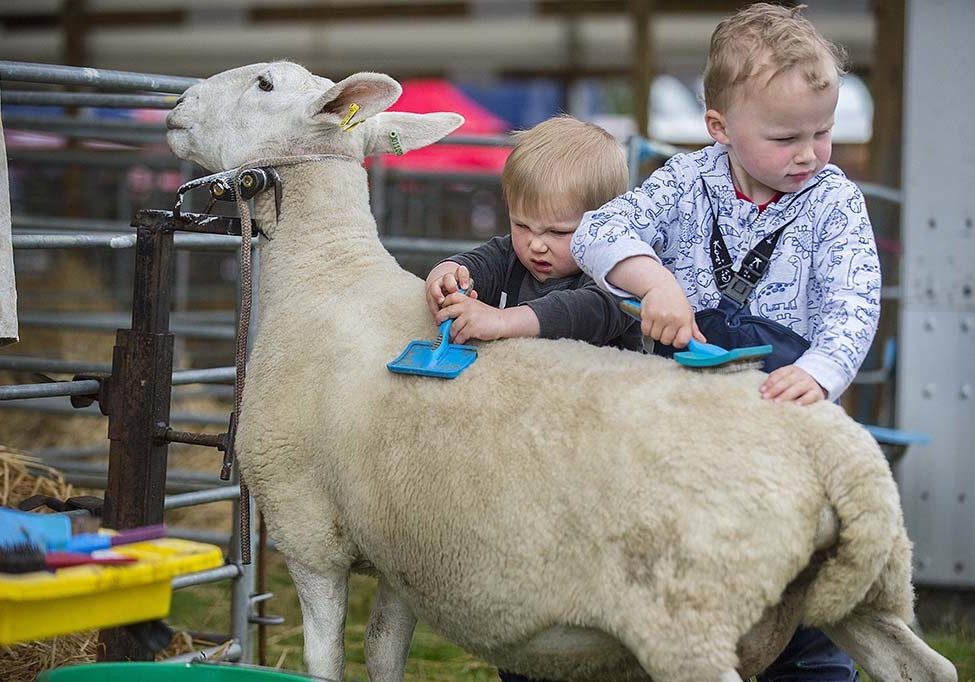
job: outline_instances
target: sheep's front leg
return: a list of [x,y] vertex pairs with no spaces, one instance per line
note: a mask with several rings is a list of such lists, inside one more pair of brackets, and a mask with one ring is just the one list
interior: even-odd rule
[[380,578],[377,592],[375,596],[364,639],[364,649],[367,671],[372,682],[403,682],[406,663],[416,622],[414,615],[408,606],[389,586],[384,578]]
[[901,619],[887,614],[855,613],[839,623],[822,628],[829,638],[842,648],[875,679],[893,682],[957,682],[957,672],[953,664],[932,649],[911,631]]
[[288,568],[298,593],[303,617],[304,645],[304,656],[309,673],[332,680],[342,681],[344,670],[344,629],[347,609],[349,569],[331,565],[313,569],[300,562],[288,559]]

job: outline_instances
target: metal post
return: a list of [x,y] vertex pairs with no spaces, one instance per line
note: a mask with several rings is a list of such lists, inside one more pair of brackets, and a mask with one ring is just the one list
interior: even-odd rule
[[[105,498],[104,522],[108,527],[121,529],[162,522],[168,451],[168,442],[154,436],[157,423],[169,424],[173,343],[174,335],[168,330],[173,244],[173,231],[166,229],[151,229],[139,227],[137,240],[132,322],[132,330],[119,330],[113,356],[113,367],[110,392],[108,436],[110,440],[108,483]],[[103,630],[99,639],[104,646],[103,660],[152,660],[152,652],[119,629]]]
[[[232,582],[231,621],[231,637],[240,643],[241,649],[240,663],[252,663],[254,659],[252,628],[250,620],[251,613],[251,601],[256,589],[256,567],[255,563],[243,564],[241,549],[241,527],[239,514],[233,514],[233,526],[229,547],[230,562],[238,566],[240,570],[239,576]],[[253,549],[255,542],[256,524],[251,523],[249,537],[244,539]],[[253,497],[248,498],[251,519],[257,519],[256,505]]]
[[970,526],[975,488],[975,459],[971,456],[975,434],[975,353],[975,265],[972,258],[975,234],[975,147],[966,143],[975,97],[971,87],[957,87],[970,79],[975,67],[975,52],[971,48],[971,37],[975,32],[975,5],[969,0],[950,0],[934,3],[911,0],[907,3],[904,77],[903,216],[902,303],[897,346],[897,427],[931,434],[930,445],[913,447],[900,465],[901,496],[909,535],[914,544],[914,575],[916,583],[933,587],[971,589],[975,584],[975,539]]

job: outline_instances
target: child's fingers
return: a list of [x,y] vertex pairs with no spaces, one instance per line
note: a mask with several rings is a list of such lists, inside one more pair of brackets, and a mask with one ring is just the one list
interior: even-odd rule
[[818,385],[808,387],[807,391],[796,399],[795,403],[802,405],[810,405],[825,398],[823,391]]
[[791,381],[788,379],[789,373],[789,367],[784,367],[773,371],[763,383],[760,388],[761,396],[766,399],[775,399],[781,395],[783,391],[791,385]]
[[801,405],[808,405],[823,399],[825,395],[818,383],[803,371],[793,366],[788,366],[773,372],[761,387],[761,394],[763,398],[780,402],[794,402]]
[[700,337],[699,340],[704,341],[703,336],[697,328],[696,324],[692,323],[689,325],[682,325],[679,329],[674,339],[673,345],[678,348],[686,348],[691,338],[696,338]]
[[472,286],[472,279],[470,276],[469,270],[464,266],[459,266],[455,272],[455,278],[459,288],[466,290],[470,289]]

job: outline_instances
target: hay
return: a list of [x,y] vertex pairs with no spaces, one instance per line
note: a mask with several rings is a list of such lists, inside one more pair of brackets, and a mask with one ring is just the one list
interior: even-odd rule
[[90,630],[40,641],[21,643],[0,647],[0,670],[3,674],[3,682],[33,682],[38,674],[43,671],[63,666],[95,662],[98,650],[98,631]]
[[72,497],[75,493],[73,486],[67,483],[60,472],[25,453],[0,445],[0,506],[15,507],[23,500],[37,494],[49,496],[62,500]]
[[[89,630],[43,640],[0,646],[0,678],[4,682],[33,682],[39,672],[63,666],[95,662],[98,652],[98,630]],[[0,506],[15,507],[20,501],[37,494],[50,496],[63,500],[76,494],[75,488],[66,482],[60,472],[25,453],[0,445]],[[188,633],[178,632],[167,649],[157,655],[157,660],[189,652],[198,649]]]

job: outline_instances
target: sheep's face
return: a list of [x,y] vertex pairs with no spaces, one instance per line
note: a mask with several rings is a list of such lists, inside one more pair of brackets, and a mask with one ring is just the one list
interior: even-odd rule
[[372,153],[389,152],[401,153],[434,142],[458,127],[464,120],[459,115],[450,113],[425,114],[381,113],[400,96],[401,88],[397,82],[385,74],[361,73],[352,75],[337,83],[312,74],[299,65],[286,62],[252,64],[217,74],[189,88],[167,118],[167,143],[178,157],[193,161],[212,171],[226,170],[259,158],[316,153],[335,153],[361,158]]
[[211,170],[222,170],[234,167],[251,158],[288,153],[309,123],[300,120],[316,97],[335,83],[316,77],[298,65],[287,63],[247,65],[218,74],[189,88],[167,118],[167,141],[177,156],[194,161]]

